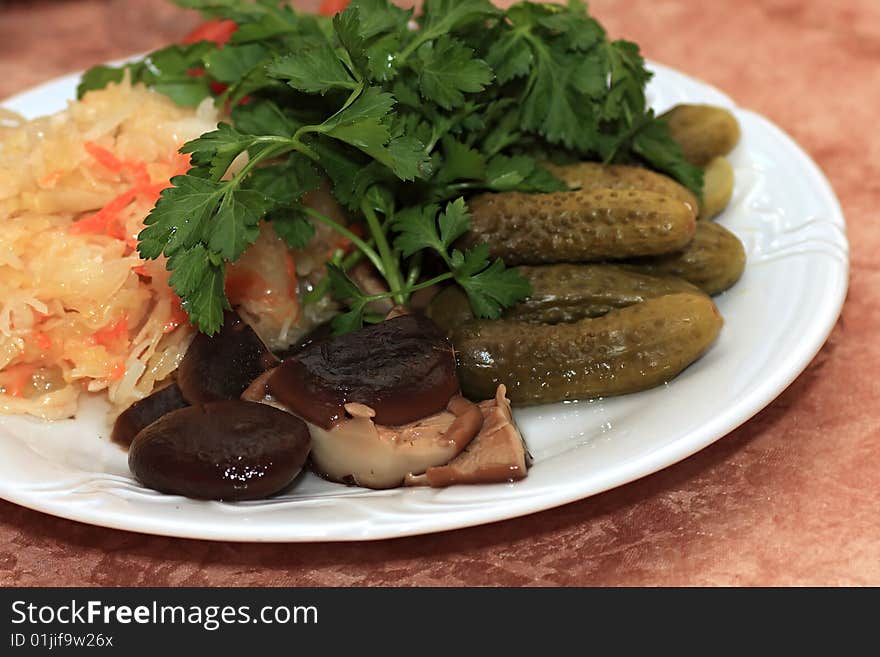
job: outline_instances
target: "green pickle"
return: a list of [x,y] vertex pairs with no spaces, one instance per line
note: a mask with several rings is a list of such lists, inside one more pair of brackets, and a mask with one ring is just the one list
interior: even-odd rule
[[743,244],[735,235],[719,224],[712,222],[700,221],[693,241],[681,252],[660,257],[639,259],[627,262],[626,266],[635,271],[650,274],[662,274],[680,277],[697,286],[709,295],[717,295],[733,286],[740,278],[745,268],[746,256]]
[[707,165],[704,172],[703,202],[700,207],[699,219],[704,220],[713,219],[723,211],[729,203],[733,193],[735,181],[734,170],[728,160],[722,156],[718,156]]
[[[515,269],[529,281],[532,291],[528,299],[504,311],[503,319],[551,324],[574,322],[585,318],[598,317],[616,309],[640,303],[648,299],[679,292],[701,293],[700,289],[678,277],[644,274],[611,264],[587,264],[581,265],[558,264],[537,266],[520,266]],[[474,318],[467,296],[458,286],[448,286],[432,300],[426,311],[429,317],[443,330],[448,332]]]
[[609,313],[596,319],[584,319],[574,323],[550,325],[510,320],[478,320],[465,323],[452,332],[451,339],[456,351],[463,394],[472,399],[490,399],[499,384],[506,384],[510,400],[517,405],[529,405],[634,393],[668,382],[701,356],[717,338],[724,322],[711,299],[702,294],[678,293],[659,297]]
[[677,198],[655,192],[639,190],[597,189],[543,194],[529,194],[514,192],[480,195],[470,200],[471,228],[465,245],[486,242],[493,257],[499,257],[509,265],[572,262],[587,262],[670,253],[684,248],[692,239],[695,231],[697,209]]
[[740,140],[740,128],[736,117],[728,110],[713,105],[679,104],[660,116],[668,125],[672,138],[680,144],[686,158],[694,165],[704,167],[716,157],[729,154]]
[[697,199],[688,189],[670,177],[643,167],[617,164],[606,165],[598,162],[579,162],[566,165],[556,165],[548,163],[543,164],[554,176],[571,186],[583,190],[613,189],[620,190],[637,190],[653,192],[678,199],[695,209],[698,207]]

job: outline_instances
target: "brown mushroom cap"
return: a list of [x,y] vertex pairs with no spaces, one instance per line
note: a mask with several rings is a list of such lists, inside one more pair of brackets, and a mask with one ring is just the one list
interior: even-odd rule
[[177,383],[185,399],[192,404],[198,404],[227,399],[237,399],[248,386],[264,371],[276,365],[278,361],[250,326],[234,311],[227,311],[224,316],[224,323],[220,331],[212,337],[201,333],[194,338],[178,369]]
[[294,342],[282,351],[275,351],[278,358],[282,361],[295,356],[312,345],[332,337],[332,323],[328,321],[317,326]]
[[310,445],[309,432],[304,422],[288,413],[266,405],[236,400],[227,400],[198,406],[191,406],[168,413],[138,433],[131,445],[129,453],[129,466],[135,476],[145,485],[161,492],[201,499],[234,500],[259,499],[275,494],[290,484],[299,473],[307,458]]
[[169,412],[182,408],[188,405],[176,383],[171,383],[146,397],[134,403],[119,415],[115,421],[111,437],[112,441],[124,447],[128,448],[136,435],[143,429]]
[[366,405],[374,411],[376,424],[391,426],[403,425],[442,411],[459,389],[454,354],[449,342],[429,319],[413,315],[404,315],[353,332],[316,343],[277,368],[268,380],[268,392],[292,412],[314,425],[328,429],[346,418],[346,404],[355,403]]

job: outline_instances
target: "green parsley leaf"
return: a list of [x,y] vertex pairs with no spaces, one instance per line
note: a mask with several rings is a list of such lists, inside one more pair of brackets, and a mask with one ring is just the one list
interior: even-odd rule
[[[530,284],[517,270],[507,268],[501,260],[495,260],[488,268],[476,274],[465,277],[456,276],[456,280],[466,293],[476,317],[491,319],[499,319],[503,309],[512,306],[528,297],[531,292]],[[488,246],[484,249],[469,251],[465,256],[464,270],[471,271],[481,265],[485,265]]]
[[422,145],[413,137],[400,137],[392,140],[391,128],[384,119],[396,102],[390,93],[381,91],[376,87],[368,87],[352,104],[338,112],[317,129],[322,133],[347,143],[362,151],[391,169],[403,180],[412,180],[427,168],[427,159]]
[[349,302],[349,311],[335,316],[331,323],[334,335],[339,335],[350,332],[359,328],[363,325],[365,308],[368,301],[358,287],[341,268],[332,263],[328,263],[326,269],[331,291],[334,297],[340,301]]
[[422,14],[418,19],[424,32],[422,38],[427,39],[450,33],[458,28],[498,16],[501,12],[489,0],[424,0]]
[[447,204],[445,210],[439,217],[439,224],[442,247],[447,251],[457,239],[462,236],[468,231],[470,223],[470,213],[465,202],[464,198],[460,197],[452,202]]
[[504,84],[516,78],[524,76],[531,70],[534,60],[534,54],[527,41],[516,31],[505,32],[490,45],[486,58],[487,63],[494,71],[499,83]]
[[559,43],[549,47],[543,46],[536,53],[536,64],[532,72],[528,89],[522,103],[521,114],[521,125],[525,130],[542,134],[551,144],[562,144],[569,148],[589,151],[593,149],[597,127],[596,119],[583,111],[588,105],[573,83],[578,67],[579,57],[566,52]]
[[209,80],[202,76],[194,76],[189,73],[192,69],[201,65],[202,58],[209,53],[217,50],[216,44],[201,42],[191,45],[173,45],[152,53],[141,61],[128,63],[119,67],[95,66],[84,74],[77,88],[77,97],[81,98],[87,91],[102,88],[111,82],[120,82],[127,70],[133,83],[143,83],[168,96],[178,104],[184,106],[194,106],[210,95]]
[[343,335],[362,328],[364,321],[364,316],[366,305],[365,303],[358,301],[350,304],[348,312],[344,312],[335,316],[331,321],[332,334],[335,336]]
[[249,104],[235,106],[231,113],[234,125],[241,132],[251,135],[268,135],[290,137],[303,125],[284,110],[274,101],[262,98],[252,100]]
[[244,135],[227,123],[219,123],[217,130],[206,133],[194,140],[187,142],[181,147],[180,152],[191,154],[191,163],[197,168],[206,167],[212,180],[219,180],[226,172],[234,159],[253,144],[255,138],[251,135]]
[[359,73],[359,77],[365,77],[368,70],[368,60],[366,50],[366,41],[361,32],[362,27],[360,13],[357,7],[349,7],[333,17],[333,26],[339,41],[347,53],[354,69]]
[[[261,219],[273,222],[277,233],[293,248],[302,248],[313,238],[316,221],[344,234],[342,227],[304,211],[302,196],[329,177],[333,195],[368,231],[354,253],[334,261],[313,299],[328,291],[349,308],[333,323],[337,331],[351,330],[375,319],[365,308],[377,295],[364,295],[343,271],[356,259],[366,257],[387,280],[387,297],[402,305],[419,285],[424,249],[436,255],[449,271],[438,278],[453,279],[464,288],[478,316],[493,317],[528,293],[528,285],[517,272],[490,260],[487,244],[463,252],[454,247],[470,225],[465,194],[510,191],[541,193],[567,189],[540,162],[590,160],[643,163],[676,178],[699,195],[703,172],[687,163],[664,124],[649,110],[644,90],[651,76],[635,43],[611,41],[580,0],[565,5],[522,1],[500,11],[487,0],[425,0],[415,30],[408,26],[413,14],[386,0],[356,0],[333,18],[301,14],[274,0],[177,0],[180,4],[238,24],[230,43],[221,48],[211,42],[169,47],[121,67],[94,67],[82,79],[79,95],[128,76],[190,106],[211,95],[210,82],[219,81],[229,85],[216,104],[231,108],[231,120],[184,146],[194,167],[162,193],[139,238],[139,252],[145,257],[167,256],[172,283],[194,323],[207,333],[218,329],[228,302],[222,289],[226,265],[239,257],[257,237]],[[231,163],[247,152],[247,164],[226,180]]]
[[413,9],[405,10],[384,0],[355,0],[349,4],[349,8],[358,12],[360,36],[367,41],[379,35],[389,32],[399,32],[407,29],[407,25],[413,14]]
[[378,121],[390,113],[396,102],[392,95],[375,86],[366,88],[352,103],[335,114],[322,124],[322,132],[327,133],[341,126],[350,126],[364,121],[373,120]]
[[240,189],[226,194],[211,222],[211,232],[208,241],[208,246],[212,252],[217,254],[228,262],[235,262],[257,238],[259,234],[258,224],[271,206],[271,202],[259,193],[253,190]]
[[398,233],[394,244],[406,258],[423,249],[431,249],[446,259],[449,249],[456,240],[467,232],[469,227],[470,215],[464,199],[460,197],[454,201],[447,204],[444,211],[438,215],[439,205],[433,204],[407,209],[398,213],[393,226]]
[[394,242],[395,248],[401,251],[404,257],[408,257],[425,248],[429,248],[439,253],[443,253],[443,244],[436,225],[436,217],[439,210],[439,206],[433,204],[409,208],[398,213],[395,218],[394,227],[399,233]]
[[463,104],[465,99],[464,93],[476,93],[484,90],[493,78],[493,71],[486,62],[474,56],[474,51],[461,42],[449,37],[442,37],[435,42],[423,46],[419,49],[420,67],[419,83],[422,96],[437,103],[445,109],[452,109]]
[[330,263],[327,266],[327,273],[331,288],[334,297],[342,301],[357,299],[363,296],[363,295],[358,287],[341,268],[334,264]]
[[301,154],[293,153],[285,161],[256,168],[242,184],[245,188],[257,191],[264,197],[271,200],[276,207],[295,206],[306,193],[318,189],[322,181],[322,177],[308,158]]
[[172,186],[163,190],[156,205],[145,220],[145,227],[138,236],[138,252],[144,259],[154,259],[163,254],[170,257],[182,249],[192,248],[203,239],[205,225],[213,213],[223,193],[221,185],[216,182],[188,175],[171,178]]
[[328,45],[324,47],[318,47],[309,49],[276,59],[268,67],[268,76],[284,80],[293,88],[308,93],[318,93],[323,94],[336,89],[356,89],[358,84],[339,59],[334,50]]
[[213,51],[204,56],[205,68],[216,80],[229,84],[238,82],[264,61],[269,52],[268,49],[259,44],[246,44],[241,46],[229,45]]
[[208,251],[200,244],[193,248],[179,253],[169,260],[167,266],[172,273],[168,281],[182,301],[182,306],[198,329],[209,335],[216,333],[223,324],[223,311],[230,308],[224,289],[225,281],[225,273],[223,267],[215,263]]
[[487,188],[499,192],[515,190],[531,192],[544,192],[565,191],[569,188],[564,182],[557,179],[547,170],[539,165],[535,158],[526,155],[510,156],[498,155],[491,159],[488,165],[485,184]]
[[446,182],[456,180],[480,180],[485,176],[487,167],[486,158],[483,153],[460,142],[450,136],[446,136],[442,139],[444,159],[443,167],[438,171],[437,181]]
[[698,199],[702,200],[703,185],[704,179],[703,170],[687,161],[679,144],[672,139],[667,124],[651,114],[647,121],[643,124],[633,138],[632,147],[633,151],[644,159],[650,166],[671,176],[679,181],[696,195]]
[[271,219],[274,230],[288,245],[293,250],[305,249],[314,237],[315,233],[314,225],[302,211],[294,208],[289,208],[272,214]]

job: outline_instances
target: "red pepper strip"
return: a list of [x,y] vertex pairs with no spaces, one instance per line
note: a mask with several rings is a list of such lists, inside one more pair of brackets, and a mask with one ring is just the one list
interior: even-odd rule
[[163,326],[163,333],[167,334],[173,331],[182,325],[189,324],[189,319],[187,313],[182,307],[180,299],[176,294],[173,294],[171,301],[171,319]]
[[324,0],[319,7],[319,13],[326,15],[334,15],[344,10],[349,4],[350,0]]
[[209,41],[218,44],[224,44],[228,42],[234,32],[238,29],[238,25],[232,20],[213,19],[205,22],[197,27],[184,37],[181,43],[186,44],[196,43],[200,41]]

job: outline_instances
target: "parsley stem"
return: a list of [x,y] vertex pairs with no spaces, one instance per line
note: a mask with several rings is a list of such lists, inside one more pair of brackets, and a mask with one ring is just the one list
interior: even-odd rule
[[365,198],[361,204],[361,208],[367,220],[367,224],[374,239],[385,267],[377,266],[378,270],[382,273],[387,282],[395,303],[403,305],[407,302],[403,290],[403,283],[398,261],[394,257],[386,235],[370,202]]
[[417,284],[412,285],[408,285],[406,290],[408,294],[412,293],[419,290],[425,289],[451,279],[455,276],[450,271]]
[[[321,299],[329,292],[330,286],[330,282],[329,277],[324,276],[312,290],[303,297],[303,305],[315,303]],[[343,272],[347,272],[355,265],[363,259],[364,255],[363,251],[353,251],[344,258],[340,266]]]
[[[416,284],[404,286],[403,291],[407,297],[414,292],[431,287],[438,284],[452,279],[454,276],[450,271],[425,281]],[[363,298],[367,303],[375,301],[381,300],[397,296],[394,292],[387,292],[370,295],[364,295]]]
[[239,184],[250,172],[256,165],[262,161],[289,151],[293,148],[289,139],[281,138],[282,142],[275,139],[269,140],[260,137],[255,143],[268,141],[272,142],[276,142],[274,146],[270,146],[262,150],[253,157],[250,157],[248,161],[242,168],[228,183],[228,189],[235,189]]
[[421,268],[423,256],[422,252],[418,252],[413,256],[408,272],[406,283],[408,287],[411,287],[418,279],[421,272]]
[[380,273],[387,277],[383,261],[372,247],[350,230],[324,215],[307,206],[303,206],[302,211],[310,217],[334,230],[353,243],[368,258]]

